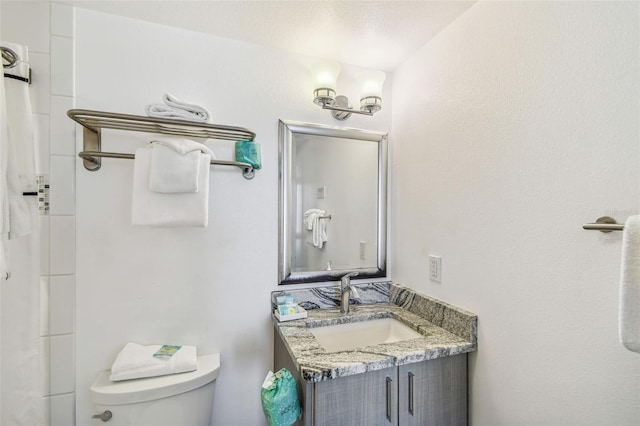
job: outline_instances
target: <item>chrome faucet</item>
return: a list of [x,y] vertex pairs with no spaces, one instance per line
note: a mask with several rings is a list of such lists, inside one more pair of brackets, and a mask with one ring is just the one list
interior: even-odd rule
[[351,284],[350,279],[358,275],[358,272],[352,272],[345,275],[341,278],[340,291],[340,295],[341,303],[340,312],[343,314],[348,314],[350,305],[349,306],[351,293],[354,297],[359,298],[360,296],[355,286]]

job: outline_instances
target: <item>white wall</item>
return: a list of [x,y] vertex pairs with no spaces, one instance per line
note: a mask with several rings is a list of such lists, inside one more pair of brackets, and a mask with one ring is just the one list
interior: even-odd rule
[[[621,235],[582,230],[581,225],[607,213],[620,221],[639,212],[639,26],[638,3],[583,2],[479,2],[394,72],[392,226],[393,280],[479,314],[479,351],[470,357],[471,424],[476,425],[636,425],[640,423],[640,355],[627,351],[617,341],[617,306]],[[442,285],[428,281],[428,254],[442,255]]]
[[[263,167],[252,181],[246,181],[238,169],[212,166],[209,227],[204,229],[166,229],[131,227],[130,222],[131,192],[133,161],[104,159],[101,171],[94,173],[77,167],[77,422],[84,425],[91,412],[88,389],[97,372],[109,368],[118,350],[128,341],[147,343],[180,343],[197,345],[200,353],[221,352],[222,362],[215,395],[213,421],[215,425],[264,424],[260,403],[260,385],[272,363],[272,331],[270,323],[269,293],[277,288],[278,118],[338,125],[331,115],[312,104],[312,83],[308,70],[314,59],[238,42],[78,9],[76,43],[77,107],[143,115],[145,104],[158,101],[164,92],[207,106],[215,123],[242,126],[255,131],[262,148]],[[107,131],[102,144],[106,150],[130,152],[145,144],[145,135]],[[389,107],[373,117],[351,117],[348,127],[390,130]],[[220,158],[231,158],[232,142],[214,141],[208,143]],[[338,86],[351,90],[350,67],[342,66],[345,73]],[[385,99],[390,99],[390,83],[386,88]]]

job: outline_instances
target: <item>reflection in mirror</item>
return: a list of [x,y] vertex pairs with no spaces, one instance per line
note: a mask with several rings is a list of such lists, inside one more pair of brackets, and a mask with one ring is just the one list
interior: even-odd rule
[[358,278],[383,277],[386,273],[386,192],[387,164],[387,133],[289,121],[280,121],[280,185],[279,284],[318,282],[334,280],[351,271],[359,272]]

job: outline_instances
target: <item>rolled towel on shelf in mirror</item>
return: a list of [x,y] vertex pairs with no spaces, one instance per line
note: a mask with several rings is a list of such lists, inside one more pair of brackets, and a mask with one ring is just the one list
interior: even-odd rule
[[146,114],[150,117],[182,120],[205,123],[209,121],[210,117],[210,114],[207,109],[199,105],[183,102],[171,94],[165,93],[163,97],[164,104],[150,104],[146,106]]

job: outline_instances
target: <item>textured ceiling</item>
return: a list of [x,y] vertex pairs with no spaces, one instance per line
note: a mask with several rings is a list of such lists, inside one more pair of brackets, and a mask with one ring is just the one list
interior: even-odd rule
[[390,71],[426,43],[470,7],[475,1],[316,1],[310,0],[280,1],[93,1],[68,1],[80,7],[214,35],[268,46],[306,55],[331,59],[359,66]]

